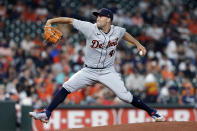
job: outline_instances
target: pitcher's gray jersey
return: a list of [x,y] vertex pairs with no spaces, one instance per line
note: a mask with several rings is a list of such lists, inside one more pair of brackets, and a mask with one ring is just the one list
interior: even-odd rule
[[111,27],[110,32],[106,34],[97,28],[97,25],[92,23],[78,20],[74,19],[74,21],[73,26],[84,34],[86,38],[85,62],[86,66],[76,73],[67,81],[63,84],[63,86],[66,90],[70,92],[74,92],[75,91],[96,83],[99,82],[111,89],[119,98],[129,103],[132,101],[133,97],[131,93],[127,90],[120,76],[115,70],[114,66],[113,66],[115,58],[116,50],[118,43],[123,36],[126,30],[123,28],[116,26],[111,25]]
[[115,58],[116,54],[116,48],[118,44],[118,43],[122,38],[125,33],[125,28],[120,27],[112,25],[109,33],[105,34],[102,30],[98,29],[97,25],[89,22],[77,20],[78,19],[74,19],[73,25],[74,27],[75,28],[84,34],[86,38],[86,46],[85,59],[85,63],[88,67],[99,68],[104,68],[112,66],[114,63]]

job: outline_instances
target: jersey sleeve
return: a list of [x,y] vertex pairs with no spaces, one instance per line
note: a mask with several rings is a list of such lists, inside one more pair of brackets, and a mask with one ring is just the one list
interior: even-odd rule
[[90,37],[91,33],[92,35],[93,29],[94,27],[92,23],[88,22],[75,19],[74,18],[73,27],[85,35],[85,37],[88,37],[86,38]]
[[124,35],[126,31],[126,29],[121,27],[118,27],[120,39],[122,39],[122,38]]

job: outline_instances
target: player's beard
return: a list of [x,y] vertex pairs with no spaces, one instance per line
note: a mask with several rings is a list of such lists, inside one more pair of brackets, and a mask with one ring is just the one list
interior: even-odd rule
[[106,25],[106,23],[98,23],[97,21],[97,26],[99,29],[103,29]]

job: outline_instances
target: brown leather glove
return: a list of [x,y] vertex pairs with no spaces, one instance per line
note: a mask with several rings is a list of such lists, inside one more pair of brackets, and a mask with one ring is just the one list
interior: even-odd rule
[[44,31],[44,36],[46,41],[51,43],[55,44],[61,39],[63,35],[62,32],[55,28],[50,26],[45,26]]

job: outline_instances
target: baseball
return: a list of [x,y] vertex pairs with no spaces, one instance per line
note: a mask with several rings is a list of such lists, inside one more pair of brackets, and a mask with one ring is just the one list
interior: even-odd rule
[[139,53],[142,57],[143,53],[141,50]]

